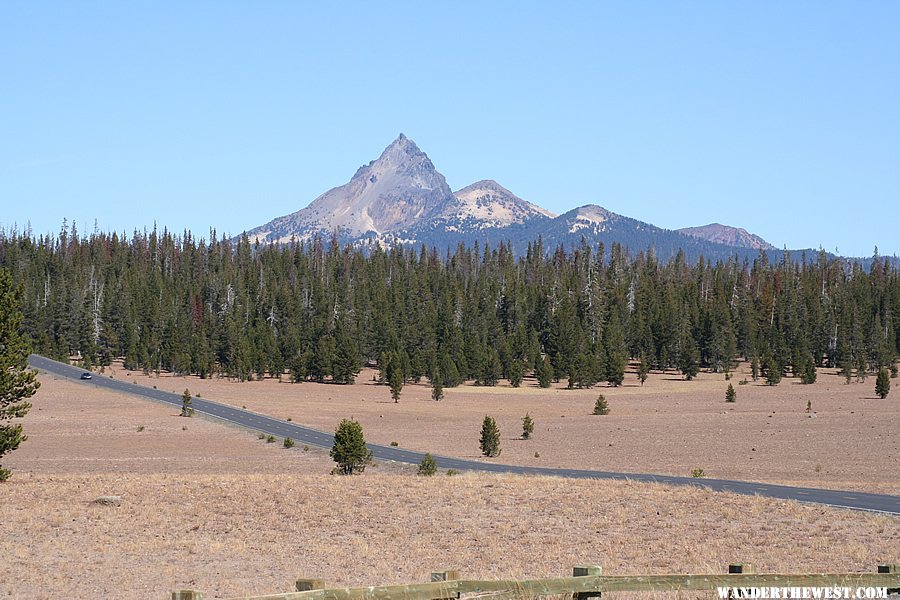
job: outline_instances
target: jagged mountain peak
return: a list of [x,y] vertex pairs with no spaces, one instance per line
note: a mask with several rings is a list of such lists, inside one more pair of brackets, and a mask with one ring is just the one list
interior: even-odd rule
[[759,236],[749,233],[746,229],[715,223],[711,223],[703,226],[683,228],[676,231],[696,238],[730,246],[760,250],[776,250],[774,246]]
[[366,236],[380,237],[413,228],[423,221],[433,218],[445,204],[453,200],[453,195],[443,176],[435,168],[428,156],[410,139],[401,133],[382,153],[379,158],[359,168],[348,183],[330,190],[317,198],[304,209],[276,219],[247,233],[252,240],[284,242],[292,238],[306,239],[315,234],[337,232],[341,237],[351,238]]

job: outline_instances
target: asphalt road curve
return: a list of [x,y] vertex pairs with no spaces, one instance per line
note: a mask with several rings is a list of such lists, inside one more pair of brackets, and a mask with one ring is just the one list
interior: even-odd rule
[[[858,510],[886,513],[900,516],[900,496],[794,487],[781,485],[714,479],[556,468],[542,468],[499,464],[439,456],[434,457],[440,469],[551,476],[584,479],[601,479],[624,480],[699,487],[748,495],[755,495]],[[195,412],[227,422],[278,437],[290,437],[298,444],[329,448],[334,444],[332,434],[217,402],[194,397],[191,404]],[[129,382],[96,374],[89,380],[80,380],[82,369],[33,354],[29,360],[32,367],[56,375],[72,379],[81,384],[96,386],[143,397],[180,408],[182,403],[181,394],[170,393]],[[368,444],[376,459],[411,464],[421,463],[424,453],[394,447]]]

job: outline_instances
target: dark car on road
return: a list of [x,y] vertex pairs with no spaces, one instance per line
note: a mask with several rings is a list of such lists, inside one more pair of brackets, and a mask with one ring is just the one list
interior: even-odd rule
[[92,379],[92,374],[87,372],[85,372],[81,374],[80,379],[83,380],[88,380]]

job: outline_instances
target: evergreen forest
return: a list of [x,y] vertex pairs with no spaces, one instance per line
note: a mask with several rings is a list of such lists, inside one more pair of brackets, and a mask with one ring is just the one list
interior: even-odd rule
[[209,240],[160,231],[82,235],[65,225],[56,236],[0,233],[0,263],[23,288],[24,326],[38,353],[92,367],[122,359],[127,368],[252,380],[269,376],[350,385],[365,364],[405,381],[436,380],[446,388],[468,381],[487,386],[507,378],[514,386],[531,377],[545,386],[555,379],[573,387],[622,384],[629,361],[639,362],[638,370],[676,370],[689,380],[701,370],[726,373],[740,360],[750,361],[754,376],[774,385],[786,376],[814,382],[816,366],[839,368],[849,381],[893,366],[900,343],[900,274],[890,260],[874,257],[868,267],[821,252],[795,260],[788,254],[773,262],[762,252],[757,258],[688,262],[681,253],[663,264],[651,251],[630,253],[619,244],[546,248],[538,239],[519,257],[507,245],[462,247],[443,253],[423,247],[350,247],[322,238],[276,246],[251,244],[246,237],[233,242],[211,231]]

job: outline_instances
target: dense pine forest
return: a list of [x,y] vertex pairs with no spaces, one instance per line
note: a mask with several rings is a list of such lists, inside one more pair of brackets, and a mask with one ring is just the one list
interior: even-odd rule
[[793,262],[788,254],[773,263],[762,253],[757,259],[688,263],[681,254],[662,265],[650,251],[629,255],[621,245],[546,249],[538,239],[521,258],[514,256],[507,246],[462,248],[443,254],[424,248],[350,248],[324,239],[279,246],[253,246],[245,239],[234,244],[212,232],[209,240],[164,232],[136,232],[129,238],[115,233],[84,236],[65,226],[57,236],[37,237],[10,232],[0,234],[0,262],[24,288],[25,325],[37,352],[63,359],[76,357],[88,368],[121,358],[129,368],[224,376],[242,380],[274,376],[349,385],[365,363],[414,381],[426,377],[451,387],[467,380],[494,386],[502,377],[517,385],[532,375],[544,386],[557,379],[576,387],[622,383],[628,361],[635,361],[639,375],[650,369],[676,369],[690,379],[701,369],[727,373],[739,358],[751,361],[753,373],[776,385],[784,375],[814,382],[816,365],[840,368],[849,381],[892,366],[900,343],[900,276],[889,260],[875,258],[869,269],[822,253]]

